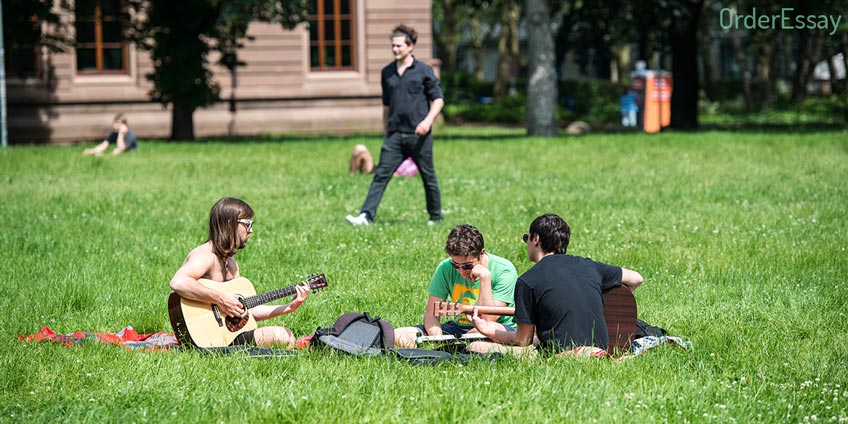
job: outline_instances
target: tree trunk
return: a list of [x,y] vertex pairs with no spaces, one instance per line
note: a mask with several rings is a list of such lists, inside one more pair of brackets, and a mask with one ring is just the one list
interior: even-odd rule
[[527,134],[531,136],[557,136],[557,130],[555,116],[557,105],[557,80],[554,65],[555,54],[552,34],[549,22],[550,18],[550,8],[547,0],[524,0],[527,14],[529,54],[530,58],[527,99]]
[[829,74],[830,94],[838,93],[842,92],[840,81],[837,78],[837,74],[834,53],[833,42],[832,38],[828,37],[824,39],[823,53],[823,57],[826,61]]
[[672,26],[672,31],[669,42],[671,48],[674,85],[671,101],[671,127],[680,130],[695,130],[699,127],[698,115],[699,74],[697,61],[698,33],[698,24],[704,0],[685,1],[689,16],[678,17],[676,22]]
[[459,16],[462,12],[456,10],[459,6],[453,0],[436,0],[433,8],[438,8],[442,11],[443,18],[441,31],[433,33],[440,48],[439,55],[442,56],[443,62],[442,70],[453,71],[457,70],[457,57],[458,33],[461,20]]
[[613,82],[620,83],[626,82],[630,83],[628,76],[628,64],[631,62],[630,57],[629,45],[622,44],[612,48],[613,55],[616,63],[615,74],[616,74]]
[[806,96],[806,89],[813,76],[816,63],[821,57],[824,34],[822,30],[817,30],[812,35],[812,46],[811,50],[807,52],[805,72],[802,75],[802,84],[804,96],[801,100],[803,101]]
[[795,62],[796,66],[792,81],[792,94],[791,98],[794,103],[800,103],[806,98],[806,92],[805,75],[808,71],[809,65],[808,57],[809,53],[812,49],[813,39],[810,35],[810,31],[799,31],[799,47]]
[[193,115],[194,110],[191,108],[179,102],[172,103],[172,111],[171,140],[194,140]]
[[754,105],[751,88],[752,77],[750,68],[747,61],[748,57],[747,53],[742,45],[740,33],[737,29],[731,29],[731,37],[735,55],[741,73],[742,93],[746,111],[750,112],[754,110]]
[[445,18],[445,33],[443,39],[443,43],[445,50],[444,70],[451,71],[457,71],[457,55],[458,37],[456,25],[456,21],[452,13],[446,13]]
[[612,59],[609,47],[603,39],[599,39],[594,45],[595,52],[594,59],[595,72],[598,79],[610,80],[611,76],[611,63]]
[[777,38],[773,32],[770,32],[770,37],[764,41],[762,52],[760,59],[761,63],[761,71],[760,76],[762,91],[762,98],[765,104],[771,105],[775,103],[776,99],[777,66],[776,65]]
[[[713,68],[714,64],[713,61],[711,45],[712,41],[708,35],[701,38],[700,47],[704,76],[704,89],[706,97],[711,101],[715,101],[716,96],[715,81],[715,74]],[[700,27],[701,34],[709,34],[709,28],[710,20],[706,16],[699,20],[700,21],[701,29]]]
[[845,90],[848,91],[848,31],[843,31],[841,38],[840,48],[842,55],[845,73],[846,73],[844,82],[845,86]]
[[518,56],[518,27],[520,15],[520,8],[518,3],[514,0],[508,0],[502,5],[500,19],[501,33],[498,42],[498,63],[496,77],[494,85],[494,96],[498,99],[505,97],[508,93],[509,88],[510,68],[516,61]]
[[785,32],[781,38],[781,43],[783,51],[782,56],[783,61],[781,75],[782,79],[788,80],[791,72],[792,72],[792,56],[793,32]]
[[472,51],[472,57],[474,61],[474,73],[476,80],[481,81],[483,80],[484,76],[482,63],[485,44],[484,36],[481,33],[481,28],[480,19],[478,14],[473,14],[470,19]]
[[638,55],[637,60],[642,60],[647,64],[651,58],[652,44],[653,44],[650,37],[649,31],[645,30],[643,31],[638,31],[638,41],[637,39]]
[[555,67],[559,67],[563,62],[567,54],[570,49],[568,44],[569,38],[573,24],[570,16],[566,15],[561,18],[561,23],[555,37],[556,38],[555,47]]
[[508,30],[502,25],[501,32],[498,42],[498,62],[495,81],[494,80],[493,94],[496,99],[500,99],[506,96],[508,82],[510,59],[507,47]]

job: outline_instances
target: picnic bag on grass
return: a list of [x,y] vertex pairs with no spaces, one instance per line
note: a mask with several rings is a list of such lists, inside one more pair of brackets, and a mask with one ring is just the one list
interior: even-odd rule
[[374,355],[383,353],[383,349],[390,349],[394,347],[394,330],[390,323],[377,317],[372,317],[368,312],[362,313],[353,312],[342,315],[336,321],[331,328],[318,328],[311,340],[312,344],[319,346],[323,345],[355,355]]
[[668,334],[666,330],[662,328],[657,326],[653,326],[640,319],[637,319],[636,326],[635,338],[639,338],[649,336],[653,336],[658,337],[667,336]]
[[390,353],[392,357],[418,365],[434,365],[448,361],[454,361],[467,362],[471,355],[465,353],[451,353],[444,351],[412,348],[404,349],[394,349],[394,330],[390,323],[377,317],[372,317],[368,312],[362,313],[353,312],[342,315],[330,328],[318,328],[314,334],[308,337],[308,345],[319,347],[327,347],[357,356],[368,355],[378,355]]

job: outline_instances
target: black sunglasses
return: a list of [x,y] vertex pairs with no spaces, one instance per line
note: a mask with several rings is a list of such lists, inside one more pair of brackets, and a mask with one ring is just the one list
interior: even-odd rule
[[529,238],[529,234],[528,233],[524,233],[522,237],[524,243],[528,243],[527,242]]
[[450,264],[456,269],[471,270],[473,269],[475,265],[474,264],[470,262],[466,263],[458,263],[452,260],[451,259]]

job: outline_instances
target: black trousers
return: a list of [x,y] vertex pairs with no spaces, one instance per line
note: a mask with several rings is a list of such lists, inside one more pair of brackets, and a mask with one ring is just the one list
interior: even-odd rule
[[361,210],[370,220],[374,220],[385,189],[396,171],[406,157],[411,157],[418,168],[424,187],[428,214],[432,220],[442,220],[440,192],[433,162],[433,141],[432,132],[424,136],[419,136],[413,133],[395,133],[388,134],[382,144],[379,162],[374,172],[374,176],[364,203]]

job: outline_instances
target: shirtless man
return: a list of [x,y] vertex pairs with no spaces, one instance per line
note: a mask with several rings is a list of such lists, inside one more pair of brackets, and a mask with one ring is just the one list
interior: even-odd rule
[[[210,211],[208,240],[191,251],[170,282],[170,288],[180,296],[187,299],[217,304],[224,314],[233,317],[243,316],[244,307],[235,295],[211,289],[197,282],[202,278],[214,281],[224,282],[240,276],[239,268],[233,256],[240,249],[244,248],[252,233],[254,213],[248,204],[239,199],[224,197],[217,202]],[[231,345],[285,346],[289,348],[293,347],[296,339],[290,329],[280,326],[266,326],[239,334]],[[290,303],[283,305],[262,305],[252,308],[250,312],[257,322],[295,311],[308,296],[309,288],[307,282],[296,286],[297,293]]]

